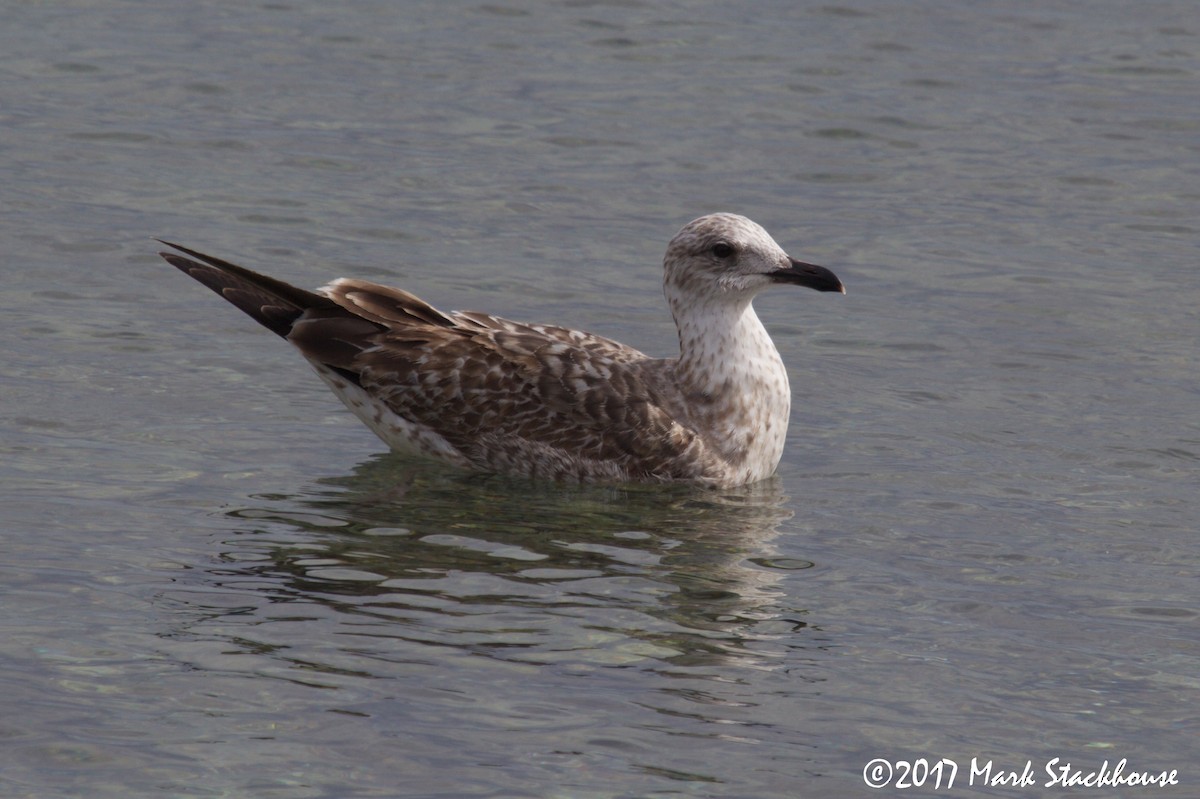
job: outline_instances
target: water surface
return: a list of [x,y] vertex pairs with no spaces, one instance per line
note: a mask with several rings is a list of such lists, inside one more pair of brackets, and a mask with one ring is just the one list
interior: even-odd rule
[[[1131,771],[1180,770],[1181,788],[1092,788],[1088,797],[1182,796],[1193,790],[1198,679],[1196,342],[1200,33],[1185,2],[810,4],[505,3],[199,4],[173,9],[104,0],[67,5],[13,4],[0,31],[4,360],[0,660],[0,785],[5,796],[845,797],[879,795],[862,782],[868,760],[952,759],[961,767],[952,796],[1014,796],[1014,788],[963,785],[972,758],[1017,772],[1031,760],[1040,779],[1020,796],[1062,796],[1040,769],[1055,756],[1088,771],[1126,757]],[[581,326],[665,356],[675,347],[657,272],[666,241],[689,218],[718,209],[762,222],[792,255],[833,267],[849,288],[846,297],[779,291],[757,304],[791,369],[795,400],[788,450],[776,479],[738,491],[555,486],[447,471],[387,455],[285,345],[156,259],[152,237],[169,238],[312,287],[342,274],[400,284],[440,305]]]

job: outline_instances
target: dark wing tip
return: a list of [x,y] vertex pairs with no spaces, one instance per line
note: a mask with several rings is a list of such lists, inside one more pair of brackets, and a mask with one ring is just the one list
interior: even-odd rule
[[327,309],[338,307],[326,297],[174,243],[159,239],[164,244],[191,257],[169,252],[158,253],[165,261],[204,285],[280,336],[287,337],[295,320],[308,308]]

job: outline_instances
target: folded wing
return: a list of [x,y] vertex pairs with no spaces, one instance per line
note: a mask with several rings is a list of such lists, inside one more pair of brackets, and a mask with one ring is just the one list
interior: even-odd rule
[[314,293],[198,252],[171,245],[191,258],[164,252],[162,257],[295,345],[316,365],[333,370],[403,420],[440,437],[476,467],[556,477],[632,479],[702,479],[704,441],[669,412],[655,362],[639,351],[606,338],[555,326],[524,324],[476,312],[441,312],[408,292],[354,279],[341,279]]

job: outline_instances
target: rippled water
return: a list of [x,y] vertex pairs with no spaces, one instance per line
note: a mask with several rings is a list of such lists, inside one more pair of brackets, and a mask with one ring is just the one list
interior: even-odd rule
[[[1195,500],[1200,447],[1196,345],[1200,31],[1188,2],[755,4],[519,3],[192,4],[173,9],[109,1],[9,4],[0,34],[0,240],[4,255],[0,597],[0,792],[5,796],[845,797],[879,795],[862,781],[869,760],[951,759],[960,769],[951,796],[1065,796],[1042,769],[1054,757],[1088,773],[1126,757],[1129,771],[1180,770],[1180,788],[1093,787],[1088,797],[1184,796],[1194,789],[1200,649]],[[386,455],[285,345],[156,259],[158,235],[312,286],[344,273],[403,285],[440,305],[578,325],[663,355],[675,346],[656,268],[667,240],[690,217],[722,208],[760,220],[794,256],[831,266],[849,287],[845,297],[779,292],[758,304],[792,372],[795,401],[788,451],[776,479],[736,492],[558,486],[459,473]],[[966,785],[972,760],[1016,773],[1031,761],[1038,782],[1022,788]]]

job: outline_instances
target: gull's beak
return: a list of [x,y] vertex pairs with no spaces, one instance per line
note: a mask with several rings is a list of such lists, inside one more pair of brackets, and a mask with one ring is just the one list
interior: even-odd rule
[[845,288],[837,276],[830,270],[820,266],[799,261],[789,258],[790,266],[768,273],[774,282],[801,285],[818,291],[837,292],[845,295]]

